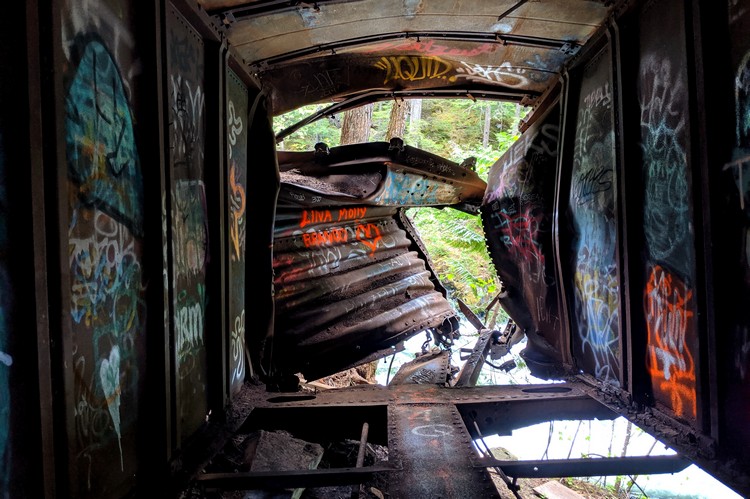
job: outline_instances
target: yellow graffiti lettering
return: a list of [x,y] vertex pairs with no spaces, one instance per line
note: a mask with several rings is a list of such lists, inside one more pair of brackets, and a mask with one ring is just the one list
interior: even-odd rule
[[408,81],[414,81],[440,79],[452,82],[456,81],[456,75],[448,76],[454,71],[453,64],[438,57],[422,56],[392,56],[390,57],[382,57],[374,66],[385,71],[386,75],[383,83],[386,84],[391,81],[399,80]]

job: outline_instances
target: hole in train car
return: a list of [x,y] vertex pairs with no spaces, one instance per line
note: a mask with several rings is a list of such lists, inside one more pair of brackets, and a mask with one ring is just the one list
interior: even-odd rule
[[[300,227],[304,246],[327,247],[325,254],[316,257],[320,267],[314,273],[318,287],[329,287],[318,271],[336,272],[342,268],[340,260],[330,261],[333,253],[342,253],[333,243],[346,242],[361,235],[357,226],[348,234],[338,226],[314,230],[313,224],[336,221],[340,211],[324,204],[333,202],[324,195],[337,188],[337,202],[344,196],[367,199],[369,206],[388,205],[402,210],[426,254],[419,257],[430,268],[460,321],[459,327],[449,341],[441,341],[432,328],[416,328],[407,320],[408,331],[374,354],[370,362],[318,378],[302,375],[303,387],[316,390],[363,384],[388,384],[402,365],[428,354],[434,349],[451,350],[446,385],[452,383],[478,338],[477,320],[490,329],[503,329],[510,319],[496,298],[501,286],[489,257],[478,208],[483,191],[469,210],[461,199],[439,198],[439,193],[459,188],[466,177],[477,176],[485,183],[491,166],[519,136],[518,128],[528,109],[516,103],[462,99],[411,99],[398,102],[377,102],[368,106],[366,123],[359,132],[357,144],[373,144],[386,141],[394,128],[399,132],[387,151],[403,150],[404,145],[426,151],[422,163],[439,167],[412,171],[395,169],[389,178],[385,168],[364,175],[364,167],[389,158],[375,157],[368,163],[363,159],[369,151],[364,147],[352,156],[341,159],[335,168],[327,161],[346,140],[343,132],[347,119],[343,113],[296,127],[306,117],[323,112],[324,105],[307,106],[274,118],[282,176],[282,190],[285,182],[303,184],[307,191],[290,194],[296,202],[307,196],[320,204],[302,207]],[[475,383],[479,385],[534,382],[525,371],[526,365],[518,352],[526,346],[523,338],[517,347],[501,356],[494,350]],[[324,177],[292,153],[315,150],[317,164],[329,166]],[[396,106],[407,106],[407,112],[401,114],[401,124],[394,124],[392,112]],[[350,287],[346,293],[327,290],[328,295],[340,294],[349,299],[352,292]],[[442,175],[452,160],[455,175]],[[393,288],[384,285],[380,294],[388,295]],[[314,171],[316,178],[305,178],[305,171]],[[288,208],[282,215],[290,219]]]
[[[480,458],[503,461],[506,474],[527,490],[534,487],[533,480],[548,477],[563,477],[564,483],[575,490],[598,497],[602,490],[620,490],[626,493],[625,497],[729,497],[740,499],[736,493],[696,465],[681,457],[667,444],[616,413],[592,401],[584,402],[589,407],[583,407],[577,402],[555,398],[570,392],[551,389],[519,389],[523,392],[534,395],[524,403],[459,404],[458,409],[471,436],[474,449]],[[499,490],[508,490],[497,470],[489,468],[494,481]],[[608,468],[607,458],[630,458],[630,462],[614,463]],[[598,462],[587,460],[604,459]]]

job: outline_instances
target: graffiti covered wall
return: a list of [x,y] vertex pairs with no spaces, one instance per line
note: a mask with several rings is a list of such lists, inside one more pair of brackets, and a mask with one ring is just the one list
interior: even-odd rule
[[231,69],[227,69],[226,80],[227,88],[226,133],[229,163],[227,193],[228,206],[229,260],[229,325],[230,329],[229,356],[229,380],[231,393],[236,393],[241,387],[248,369],[245,351],[245,269],[246,247],[246,221],[247,145],[248,95],[247,88],[239,78]]
[[204,421],[207,411],[206,379],[207,375],[205,343],[206,287],[206,266],[209,260],[206,191],[204,179],[205,108],[204,83],[204,48],[202,38],[170,3],[167,10],[167,51],[169,106],[169,169],[171,180],[171,226],[172,260],[173,320],[174,362],[177,404],[176,413],[180,430],[177,440],[182,440],[197,430]]
[[692,223],[693,218],[691,204],[692,192],[689,155],[689,114],[685,44],[684,12],[680,1],[654,2],[646,8],[640,24],[641,40],[637,92],[640,108],[643,203],[643,227],[645,242],[643,265],[643,304],[647,333],[646,365],[650,376],[655,400],[672,411],[676,416],[692,421],[697,419],[696,389],[697,349],[697,309],[695,291],[695,244]]
[[67,61],[65,76],[65,143],[70,196],[67,241],[70,302],[68,308],[71,324],[73,351],[68,363],[73,371],[73,385],[66,390],[67,404],[73,415],[75,434],[69,436],[71,463],[76,483],[70,484],[81,496],[102,497],[133,481],[137,470],[135,455],[138,405],[143,396],[145,325],[145,279],[143,273],[143,183],[134,114],[137,107],[138,54],[131,32],[132,14],[128,9],[111,10],[104,2],[86,2],[86,6],[72,0],[62,10],[62,45]]
[[576,121],[572,177],[567,209],[567,218],[572,236],[570,249],[573,280],[572,293],[573,354],[581,368],[603,381],[617,385],[621,384],[620,317],[619,276],[617,262],[617,232],[616,191],[613,89],[611,79],[611,51],[608,45],[589,65],[584,72]]
[[[391,88],[395,90],[406,84],[423,88],[465,85],[469,83],[484,84],[501,84],[508,88],[529,87],[541,92],[552,77],[550,70],[567,57],[559,50],[515,46],[511,50],[501,45],[493,45],[474,51],[456,51],[450,54],[441,51],[439,43],[417,43],[406,45],[407,52],[402,55],[393,55],[389,50],[383,53],[392,55],[379,55],[376,47],[372,53],[353,55],[344,53],[316,63],[298,62],[281,70],[271,69],[263,72],[263,79],[269,82],[274,113],[282,113],[311,102],[322,102],[337,98],[358,90],[370,88]],[[509,56],[513,58],[522,57],[523,63],[500,62]],[[390,48],[387,42],[380,46],[384,49]]]
[[504,304],[509,312],[523,310],[521,314],[512,314],[513,320],[526,331],[530,344],[524,355],[533,371],[535,361],[559,359],[561,327],[552,244],[552,227],[557,160],[560,111],[559,105],[555,105],[539,122],[527,130],[522,136],[493,166],[488,177],[488,185],[481,210],[483,225],[489,251],[512,306]]

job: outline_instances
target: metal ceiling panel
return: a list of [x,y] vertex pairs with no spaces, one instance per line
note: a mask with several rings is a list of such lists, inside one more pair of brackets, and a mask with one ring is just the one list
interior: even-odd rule
[[[602,2],[594,1],[562,2],[558,0],[527,2],[500,20],[499,17],[515,5],[516,1],[501,2],[469,1],[458,2],[446,0],[440,1],[367,0],[358,2],[354,6],[343,3],[321,3],[318,10],[301,7],[295,10],[286,10],[260,17],[238,17],[230,24],[228,35],[231,43],[239,48],[246,44],[252,44],[251,52],[242,52],[248,62],[304,47],[343,39],[397,31],[410,32],[429,30],[436,31],[462,31],[504,34],[518,34],[583,43],[607,16],[609,9]],[[241,16],[241,9],[233,9],[233,16]]]
[[612,6],[605,2],[545,0],[530,2],[507,1],[503,2],[436,0],[363,0],[354,2],[324,1],[295,5],[291,2],[243,2],[202,0],[201,5],[223,26],[229,43],[251,71],[258,76],[272,100],[272,113],[279,114],[312,103],[337,101],[374,88],[394,90],[475,86],[479,85],[524,91],[529,105],[552,84],[563,69],[610,15]]
[[511,46],[498,48],[495,53],[473,56],[473,62],[455,58],[424,55],[344,55],[310,59],[297,63],[274,68],[260,74],[261,82],[270,94],[274,114],[280,114],[312,102],[335,101],[357,92],[375,88],[395,91],[403,89],[462,88],[471,85],[492,86],[541,94],[549,84],[557,79],[557,72],[566,57],[561,50]]

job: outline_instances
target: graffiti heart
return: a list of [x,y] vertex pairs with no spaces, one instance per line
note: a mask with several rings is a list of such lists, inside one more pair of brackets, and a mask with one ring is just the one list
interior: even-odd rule
[[99,371],[101,383],[108,409],[111,416],[114,428],[118,438],[118,442],[120,450],[120,458],[121,470],[124,470],[123,458],[121,440],[120,415],[120,398],[121,394],[120,379],[120,354],[119,347],[116,345],[112,347],[109,357],[102,360]]

